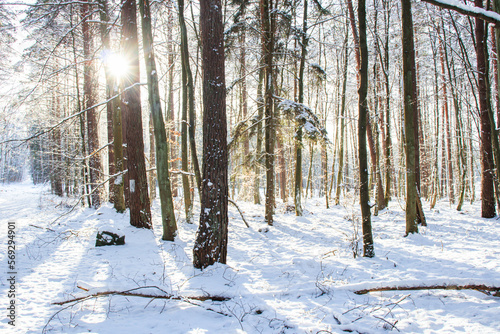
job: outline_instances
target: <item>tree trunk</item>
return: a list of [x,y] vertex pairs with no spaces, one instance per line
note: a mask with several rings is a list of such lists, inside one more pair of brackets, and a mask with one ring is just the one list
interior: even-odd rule
[[[480,19],[476,18],[475,26],[476,48],[477,63],[478,83],[480,124],[481,134],[481,163],[482,171],[481,184],[482,218],[491,218],[495,216],[495,200],[493,182],[493,156],[491,138],[491,127],[488,108],[488,98],[486,78],[486,62],[484,38],[485,32],[485,23]],[[479,8],[483,8],[483,0],[475,0],[475,6]]]
[[415,136],[414,121],[416,112],[415,107],[413,83],[414,68],[414,62],[413,27],[411,9],[411,0],[402,0],[402,20],[403,39],[402,43],[403,49],[403,70],[404,92],[404,121],[406,152],[406,234],[414,233],[418,233],[417,193],[416,174],[415,149]]
[[[379,109],[383,116],[382,105],[382,94],[379,93],[381,80],[380,79],[380,66],[376,59],[380,51],[378,37],[375,41],[375,60],[373,63],[373,67],[374,83],[373,88],[374,96],[373,94],[374,104],[373,112],[376,122],[368,122],[367,127],[372,130],[374,134],[372,142],[373,142],[374,146],[373,172],[376,179],[376,185],[375,194],[376,204],[374,212],[374,216],[378,215],[379,210],[383,210],[386,206],[382,182],[382,178],[380,166],[380,145],[378,125],[379,125],[377,121],[379,117]],[[374,3],[374,28],[373,28],[375,36],[378,36],[378,4],[376,0]]]
[[385,33],[384,59],[383,63],[385,82],[385,135],[386,133],[385,142],[385,149],[384,153],[385,159],[385,201],[387,207],[388,205],[392,194],[391,190],[392,182],[391,172],[392,166],[391,160],[392,148],[391,125],[390,96],[391,91],[389,77],[389,67],[390,63],[389,50],[389,41],[390,19],[390,9],[386,1],[384,1],[384,15],[386,18]]
[[183,70],[183,75],[185,75],[185,81],[183,81],[183,87],[187,88],[187,104],[182,108],[188,108],[189,118],[188,128],[189,144],[191,155],[192,168],[194,171],[196,183],[199,193],[201,193],[201,180],[199,164],[197,154],[195,138],[196,115],[195,108],[195,98],[193,77],[189,61],[188,41],[187,30],[184,15],[184,0],[178,0],[179,21],[181,36],[181,58]]
[[266,72],[262,66],[259,70],[259,80],[257,90],[257,96],[258,120],[256,135],[256,141],[255,164],[255,174],[253,187],[254,199],[254,204],[260,204],[260,170],[262,151],[262,121],[264,117],[264,100],[262,92],[264,76]]
[[102,169],[100,160],[98,130],[98,121],[95,108],[90,108],[96,104],[97,98],[97,80],[95,66],[95,62],[93,61],[94,53],[93,41],[91,28],[88,21],[93,19],[89,7],[89,3],[83,3],[81,7],[83,42],[84,60],[85,58],[84,71],[84,108],[87,109],[87,128],[89,157],[89,161],[92,207],[97,208],[101,205],[101,199],[99,185],[100,176]]
[[[246,77],[247,73],[246,68],[246,33],[245,29],[243,29],[240,36],[240,66],[241,88],[241,97],[242,119],[246,120],[248,116],[248,101],[247,82]],[[249,154],[249,139],[247,134],[245,133],[243,140],[244,155],[246,158]]]
[[[113,101],[110,99],[113,93],[114,77],[109,71],[109,65],[105,60],[104,65],[106,88],[106,98],[107,102],[106,104],[107,126],[108,154],[108,165],[109,175],[115,175],[116,171],[113,142]],[[100,19],[100,32],[103,49],[105,54],[109,55],[111,51],[110,39],[109,20],[108,4],[107,0],[98,0]],[[115,178],[111,178],[109,184],[109,201],[114,204],[114,198],[117,196],[115,186]]]
[[[149,166],[148,181],[150,193],[150,200],[153,201],[156,197],[156,187],[157,179],[156,166],[157,168],[156,159],[156,151],[155,134],[153,114],[149,112],[149,141],[150,145],[149,158]],[[150,92],[149,83],[148,84],[148,95],[152,94]],[[150,108],[152,108],[151,103],[150,104]],[[141,3],[141,0],[138,2]]]
[[195,268],[204,268],[216,262],[226,263],[227,253],[228,221],[228,164],[225,81],[222,9],[221,0],[200,0],[200,26],[202,37],[203,94],[204,107],[203,114],[203,181],[201,197],[201,205],[200,222],[193,252],[193,260]]
[[358,143],[359,169],[360,177],[359,181],[360,189],[360,203],[362,214],[363,248],[363,257],[375,257],[371,223],[371,217],[369,199],[367,149],[366,140],[368,105],[367,97],[368,87],[368,52],[366,32],[366,4],[365,0],[359,0],[358,5],[359,36],[360,56],[359,86],[358,91],[359,97],[358,108],[359,112],[358,121]]
[[[123,120],[121,105],[119,98],[115,98],[112,102],[113,114],[113,145],[116,173],[123,173],[124,169],[123,140],[122,125],[122,118]],[[113,202],[115,210],[120,213],[124,212],[126,208],[124,194],[124,181],[125,175],[121,174],[113,181],[114,185],[114,202]]]
[[[84,158],[87,155],[85,129],[85,114],[80,114],[79,121],[79,128],[81,144],[81,153]],[[87,159],[82,159],[81,169],[83,184],[82,195],[88,195],[90,191],[88,181],[88,170]],[[82,106],[80,90],[79,86],[80,84],[79,73],[78,69],[75,69],[75,77],[76,97],[77,109],[79,112],[83,110]],[[77,62],[77,53],[75,39],[75,35],[74,31],[71,31],[71,35],[73,54],[73,58],[75,65]],[[88,206],[91,207],[91,201],[90,196],[86,196],[87,200]]]
[[135,0],[124,0],[122,4],[121,14],[122,18],[122,42],[124,54],[129,61],[130,67],[130,73],[122,79],[125,89],[122,95],[125,117],[126,121],[127,163],[129,181],[130,203],[130,224],[139,228],[152,228],[150,205],[145,163],[140,90],[139,55],[138,44],[136,10],[136,4]]
[[[303,214],[301,201],[302,191],[302,163],[303,133],[303,124],[297,124],[295,139],[296,162],[295,175],[294,198],[295,210],[296,216],[302,216]],[[301,54],[299,67],[298,84],[298,103],[304,103],[304,76],[305,60],[307,53],[307,46],[308,42],[307,31],[307,14],[308,4],[307,0],[304,0],[303,7],[303,21],[301,45]]]
[[446,140],[447,156],[446,154],[448,177],[448,191],[450,204],[454,204],[455,202],[453,170],[451,148],[451,137],[450,130],[449,113],[447,91],[446,77],[445,64],[445,60],[442,39],[439,45],[439,54],[441,65],[442,88],[443,102],[443,109],[444,123],[446,136]]
[[265,219],[268,225],[273,225],[273,220],[275,200],[274,145],[275,134],[273,108],[273,96],[274,92],[273,83],[273,64],[274,42],[274,21],[273,4],[272,0],[260,0],[261,17],[262,27],[262,41],[265,72],[265,80],[264,85],[265,89],[264,100],[264,113],[266,118],[265,137],[265,156],[266,178],[266,194]]
[[[162,240],[174,241],[177,231],[169,174],[169,149],[161,106],[158,79],[155,56],[153,46],[153,39],[151,21],[151,13],[149,0],[140,0],[140,10],[142,21],[143,44],[148,86],[149,100],[154,129],[154,135],[156,154],[156,161],[158,180],[163,231]],[[155,188],[155,183],[150,185]]]
[[345,53],[344,58],[343,77],[342,92],[341,96],[340,127],[339,131],[340,133],[339,154],[338,152],[339,160],[339,167],[337,175],[337,180],[336,193],[334,201],[334,205],[339,205],[340,201],[340,196],[343,185],[342,180],[344,164],[344,145],[345,129],[346,107],[346,95],[348,67],[349,49],[347,46],[349,31],[348,27],[346,27],[346,33],[344,41],[344,45]]
[[183,190],[186,219],[188,223],[192,223],[193,197],[191,193],[189,178],[188,173],[189,173],[188,160],[188,101],[189,97],[188,92],[188,77],[187,68],[189,65],[189,56],[187,52],[187,32],[184,17],[184,0],[178,0],[178,12],[181,35],[181,54],[182,76],[182,104],[181,137],[181,160]]
[[[173,85],[174,71],[174,56],[172,31],[174,24],[172,9],[173,0],[168,2],[168,26],[167,37],[168,45],[167,43],[168,61],[168,80],[167,103],[167,115],[168,131],[171,150],[170,154],[171,162],[171,170],[178,170],[178,145],[176,139],[176,130],[175,121]],[[175,174],[171,174],[171,179],[172,197],[178,197],[178,176]]]

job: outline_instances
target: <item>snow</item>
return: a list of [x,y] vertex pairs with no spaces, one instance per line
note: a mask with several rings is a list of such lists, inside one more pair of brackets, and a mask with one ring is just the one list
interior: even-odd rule
[[118,175],[115,180],[114,183],[116,185],[121,185],[123,182],[123,177],[122,175]]
[[[364,333],[385,333],[390,330],[406,333],[500,333],[500,298],[471,290],[408,290],[379,292],[357,295],[356,290],[379,287],[482,284],[500,286],[500,225],[497,219],[480,219],[480,203],[466,204],[462,213],[458,213],[446,202],[439,202],[433,211],[424,203],[428,227],[420,227],[420,233],[405,238],[404,201],[392,200],[389,208],[372,217],[376,258],[353,257],[357,244],[361,245],[360,214],[353,195],[348,195],[339,206],[325,209],[324,199],[305,199],[303,217],[287,214],[283,203],[278,204],[273,227],[264,223],[264,206],[242,202],[238,203],[251,227],[247,229],[235,207],[230,206],[228,265],[216,264],[202,271],[192,267],[192,252],[197,225],[182,223],[183,210],[178,210],[179,233],[175,242],[161,241],[161,221],[158,200],[152,204],[154,231],[130,227],[128,214],[117,214],[109,204],[97,210],[79,207],[69,213],[73,201],[48,194],[50,188],[25,184],[0,185],[0,248],[6,250],[8,222],[15,222],[17,271],[16,282],[17,315],[15,328],[7,324],[6,312],[8,283],[6,251],[0,252],[0,304],[4,311],[0,320],[0,333],[17,333],[176,333],[342,333],[346,331]],[[158,296],[190,297],[210,295],[228,297],[226,301],[201,301],[193,299],[166,299],[111,295],[58,306],[53,303],[107,291],[124,291],[137,288],[134,292]],[[104,230],[126,235],[125,246],[94,247],[96,232]],[[198,221],[199,206],[196,202],[194,222]],[[182,203],[176,199],[176,208]]]
[[439,4],[439,3],[445,5],[452,6],[460,10],[463,10],[472,13],[483,15],[489,18],[494,21],[499,22],[500,22],[500,14],[496,13],[496,12],[472,6],[470,6],[455,0],[432,0],[435,2]]

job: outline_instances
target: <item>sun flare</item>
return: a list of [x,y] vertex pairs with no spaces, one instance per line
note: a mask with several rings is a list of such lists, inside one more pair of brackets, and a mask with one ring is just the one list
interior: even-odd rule
[[103,57],[103,61],[107,66],[110,74],[115,78],[120,79],[124,77],[128,74],[129,70],[129,65],[128,61],[122,54],[111,52],[106,52]]

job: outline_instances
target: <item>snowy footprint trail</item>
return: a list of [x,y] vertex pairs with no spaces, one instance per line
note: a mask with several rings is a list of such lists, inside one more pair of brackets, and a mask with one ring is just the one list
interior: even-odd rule
[[[324,200],[308,199],[304,218],[284,212],[284,205],[278,206],[273,227],[266,226],[263,217],[263,206],[238,202],[251,228],[246,227],[236,209],[230,205],[228,265],[215,264],[202,271],[192,268],[192,250],[199,216],[194,217],[194,224],[185,224],[181,209],[178,218],[179,234],[175,242],[162,241],[158,201],[153,202],[153,231],[130,227],[128,214],[118,214],[107,204],[98,210],[79,208],[51,223],[62,214],[68,212],[71,203],[49,194],[46,188],[26,184],[0,185],[0,261],[0,307],[5,310],[8,304],[7,227],[9,220],[16,223],[16,260],[18,264],[16,305],[17,309],[16,327],[10,326],[4,314],[0,321],[1,333],[229,333],[385,333],[389,331],[408,333],[500,333],[500,298],[469,290],[409,290],[374,292],[357,296],[356,290],[381,287],[482,284],[500,286],[500,224],[498,220],[479,218],[479,203],[464,207],[463,213],[456,213],[446,202],[438,203],[438,209],[426,211],[429,226],[421,229],[420,234],[404,238],[404,214],[396,203],[373,219],[376,258],[352,258],[360,245],[359,214],[357,205],[347,204],[324,209]],[[124,291],[137,288],[146,295],[172,295],[182,300],[111,295],[74,302],[60,306],[51,304],[106,291]],[[107,230],[126,235],[125,246],[94,247],[96,232]],[[183,297],[206,295],[228,297],[227,301],[191,300]]]

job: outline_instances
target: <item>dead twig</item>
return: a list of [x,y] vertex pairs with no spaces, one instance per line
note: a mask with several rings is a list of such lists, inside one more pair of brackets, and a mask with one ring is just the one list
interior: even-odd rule
[[373,316],[376,318],[382,321],[383,321],[390,326],[391,326],[390,330],[395,329],[399,332],[401,331],[395,326],[397,324],[398,320],[397,320],[393,323],[390,322],[383,318],[378,316]]
[[244,217],[242,212],[236,203],[232,200],[228,198],[228,201],[235,206],[240,214],[243,221],[247,227],[248,228],[250,228],[249,224],[247,222]]
[[48,231],[55,232],[55,230],[45,227],[38,226],[33,224],[30,224],[28,225],[39,229],[44,229]]

